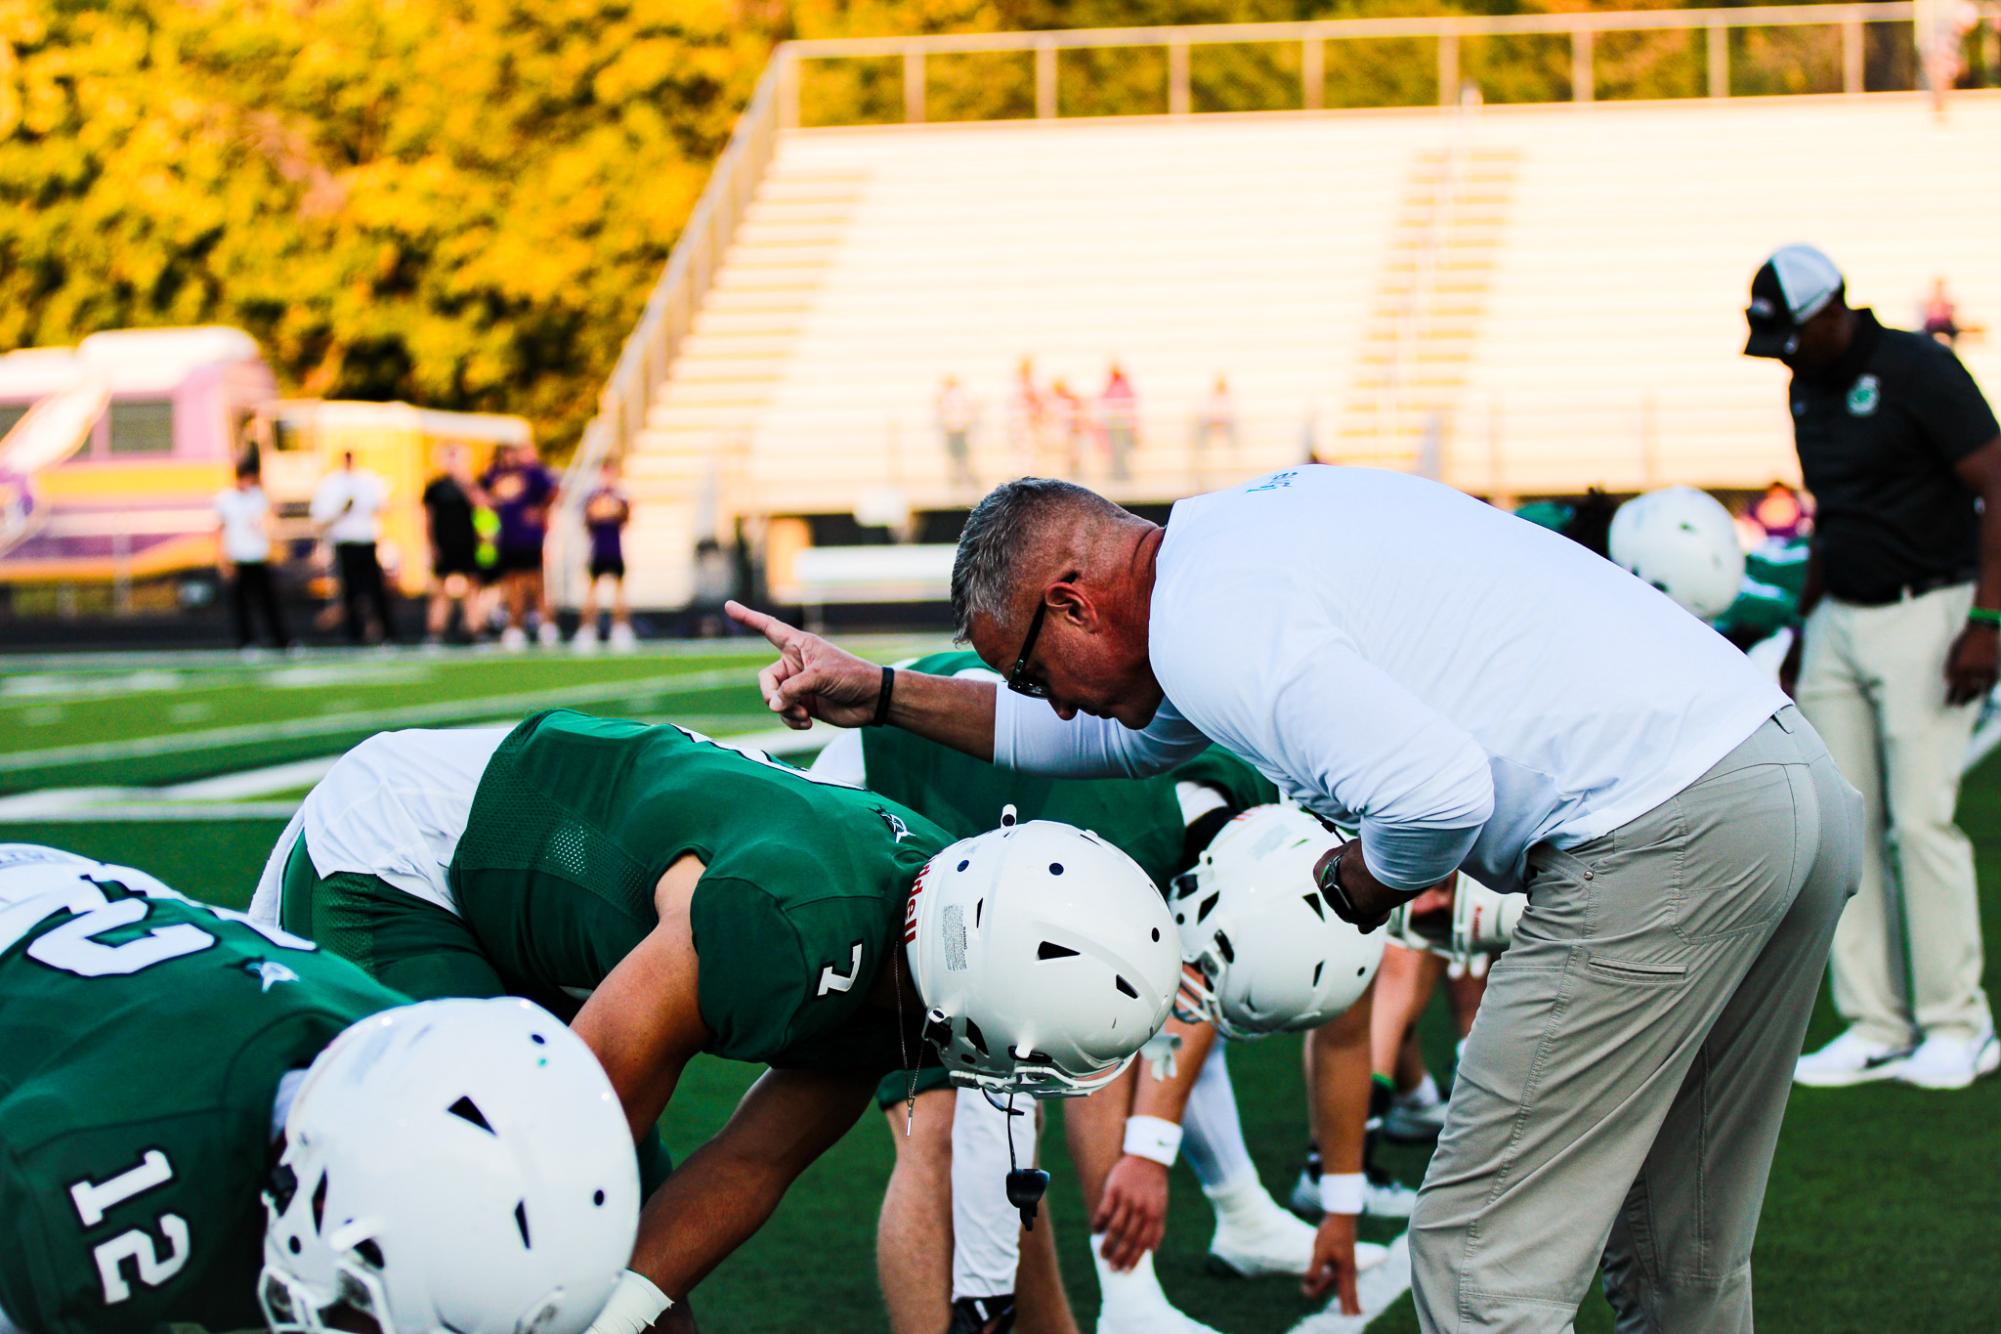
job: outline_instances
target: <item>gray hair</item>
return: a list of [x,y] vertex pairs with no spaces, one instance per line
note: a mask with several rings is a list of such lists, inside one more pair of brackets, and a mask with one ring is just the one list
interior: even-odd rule
[[951,580],[951,592],[958,642],[967,641],[975,617],[1003,618],[1016,591],[1018,565],[1025,553],[1032,556],[1051,520],[1066,514],[1089,512],[1111,517],[1125,513],[1119,507],[1087,488],[1057,479],[1027,477],[998,486],[973,508],[961,532]]

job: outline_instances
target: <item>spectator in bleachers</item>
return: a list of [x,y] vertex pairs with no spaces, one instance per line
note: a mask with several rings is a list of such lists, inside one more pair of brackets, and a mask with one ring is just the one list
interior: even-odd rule
[[351,643],[360,644],[367,638],[363,603],[371,607],[379,623],[383,642],[396,643],[397,635],[377,550],[380,514],[388,500],[387,486],[377,474],[357,468],[353,451],[342,454],[341,466],[323,479],[310,501],[308,514],[332,549],[339,577],[346,635]]
[[1811,517],[1798,491],[1782,481],[1774,480],[1751,507],[1750,516],[1767,537],[1788,540],[1801,536],[1810,525]]
[[263,617],[272,648],[284,648],[292,642],[277,598],[271,561],[271,507],[262,486],[257,458],[250,454],[236,464],[233,486],[218,493],[213,500],[221,525],[221,575],[230,582],[239,649],[252,647],[255,642],[252,608],[254,602]]
[[1238,422],[1235,404],[1225,375],[1218,373],[1209,392],[1198,404],[1194,420],[1195,466],[1199,485],[1207,472],[1206,466],[1211,447],[1222,446],[1229,460],[1234,464],[1238,442]]
[[946,453],[953,485],[977,490],[977,479],[971,464],[970,439],[976,416],[976,406],[971,396],[954,376],[948,375],[943,379],[936,401],[937,424]]
[[1055,446],[1057,466],[1052,470],[1054,475],[1067,480],[1076,478],[1081,471],[1082,442],[1089,423],[1089,409],[1083,398],[1069,388],[1065,379],[1059,376],[1052,382],[1049,393],[1049,428],[1045,435]]
[[1035,381],[1032,360],[1024,356],[1019,363],[1008,401],[1008,430],[1010,447],[1014,455],[1013,471],[1028,472],[1037,468],[1045,447],[1044,438],[1047,427],[1048,406]]
[[1956,303],[1948,292],[1945,277],[1935,278],[1933,289],[1923,306],[1923,332],[1949,347],[1955,346],[1961,333]]
[[628,651],[637,645],[631,624],[625,586],[626,566],[622,548],[622,534],[630,519],[631,504],[619,484],[619,464],[615,458],[606,458],[600,465],[597,485],[585,500],[583,515],[591,547],[580,620],[573,646],[580,652],[593,652],[599,641],[597,598],[601,581],[609,581],[612,593],[610,644],[614,650]]
[[421,498],[425,516],[427,544],[431,554],[432,578],[426,620],[426,644],[442,644],[454,605],[458,608],[462,632],[469,640],[476,632],[472,602],[477,590],[479,538],[475,527],[474,510],[482,498],[473,478],[468,453],[461,445],[447,445],[440,453],[441,472],[428,483]]
[[525,623],[531,600],[539,616],[537,639],[543,646],[553,646],[561,639],[544,580],[544,550],[548,516],[557,499],[557,476],[541,462],[533,444],[523,444],[504,449],[481,481],[499,518],[499,561],[507,607],[507,625],[501,640],[503,647],[514,649],[527,645]]
[[1109,478],[1114,481],[1124,481],[1130,477],[1129,458],[1138,441],[1138,410],[1134,388],[1120,365],[1115,361],[1110,365],[1107,382],[1098,399],[1098,419],[1107,456]]

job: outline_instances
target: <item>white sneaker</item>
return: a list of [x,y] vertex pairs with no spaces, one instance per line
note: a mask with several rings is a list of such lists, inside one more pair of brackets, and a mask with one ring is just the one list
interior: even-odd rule
[[528,641],[525,631],[518,625],[509,625],[502,633],[499,641],[501,649],[509,651],[520,651],[526,648]]
[[1101,1256],[1102,1234],[1092,1238],[1092,1256],[1100,1286],[1101,1304],[1097,1327],[1099,1334],[1221,1334],[1217,1330],[1184,1314],[1170,1303],[1158,1281],[1150,1251],[1132,1269],[1123,1273],[1112,1271]]
[[1911,1048],[1869,1042],[1850,1028],[1818,1050],[1800,1057],[1796,1067],[1795,1082],[1807,1087],[1839,1087],[1897,1078],[1911,1053]]
[[1388,1140],[1405,1143],[1434,1141],[1440,1135],[1446,1116],[1447,1102],[1432,1089],[1429,1099],[1402,1094],[1394,1096],[1382,1119],[1382,1133]]
[[2001,1065],[2001,1044],[1991,1027],[1983,1035],[1969,1038],[1945,1034],[1930,1034],[1902,1064],[1896,1075],[1899,1081],[1917,1087],[1936,1090],[1954,1090],[1968,1088],[1976,1078],[1994,1073]]
[[[1372,1172],[1365,1187],[1364,1202],[1364,1215],[1384,1219],[1408,1219],[1413,1211],[1418,1193],[1416,1189],[1387,1176],[1379,1178]],[[1317,1182],[1302,1169],[1289,1196],[1288,1207],[1293,1214],[1314,1222],[1322,1217]]]
[[601,642],[594,626],[581,626],[570,642],[571,650],[580,655],[594,655],[601,649]]
[[1259,1186],[1254,1186],[1255,1202],[1246,1197],[1227,1209],[1218,1207],[1216,1227],[1209,1250],[1208,1265],[1211,1271],[1241,1277],[1306,1274],[1311,1265],[1316,1228],[1282,1210]]
[[1310,1221],[1317,1221],[1325,1212],[1321,1209],[1317,1180],[1303,1168],[1298,1175],[1289,1197],[1288,1206],[1293,1213]]
[[1158,1292],[1154,1300],[1143,1300],[1136,1296],[1131,1299],[1102,1303],[1096,1327],[1098,1334],[1222,1334],[1217,1330],[1187,1315],[1171,1304],[1163,1294]]
[[1413,1212],[1418,1193],[1416,1189],[1394,1179],[1372,1180],[1366,1184],[1364,1200],[1364,1215],[1385,1219],[1408,1219]]
[[538,644],[543,647],[557,647],[561,642],[561,637],[558,625],[552,620],[544,620],[538,625],[537,638]]
[[638,640],[630,622],[614,622],[610,629],[609,644],[613,652],[631,652],[638,648]]

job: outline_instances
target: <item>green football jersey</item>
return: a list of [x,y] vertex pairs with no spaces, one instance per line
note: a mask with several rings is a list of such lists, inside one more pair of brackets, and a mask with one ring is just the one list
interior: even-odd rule
[[[336,1035],[362,1017],[406,1002],[343,959],[235,913],[182,899],[151,880],[91,862],[21,885],[19,875],[0,880],[0,1215],[6,1230],[0,1250],[0,1307],[13,1323],[40,1334],[144,1330],[172,1320],[226,1330],[263,1325],[255,1298],[265,1223],[261,1195],[274,1154],[274,1106],[282,1076],[305,1068]],[[16,844],[0,851],[0,872],[31,861]]]
[[449,875],[455,901],[486,956],[510,982],[582,994],[594,988],[657,925],[654,890],[664,871],[686,854],[705,866],[690,913],[699,963],[698,1000],[715,1055],[785,1067],[888,1069],[902,1064],[894,1016],[866,1003],[871,987],[902,941],[905,901],[918,871],[954,839],[930,820],[874,793],[826,781],[767,755],[748,755],[681,728],[601,719],[562,710],[533,715],[512,732],[486,766]]
[[1799,605],[1806,578],[1810,551],[1807,539],[1770,539],[1747,555],[1745,572],[1738,596],[1715,624],[1717,629],[1741,644],[1749,645],[1800,623]]
[[[1230,808],[1242,809],[1279,800],[1278,789],[1254,768],[1226,750],[1214,747],[1164,774],[1144,779],[1062,779],[1005,770],[899,728],[870,728],[862,733],[868,787],[925,814],[959,838],[997,828],[1003,805],[1014,804],[1021,820],[1052,819],[1093,831],[1132,857],[1164,891],[1170,878],[1184,868],[1185,823],[1176,794],[1177,782],[1199,782],[1221,789]],[[909,669],[939,676],[984,669],[982,661],[970,651],[928,655],[908,663]]]

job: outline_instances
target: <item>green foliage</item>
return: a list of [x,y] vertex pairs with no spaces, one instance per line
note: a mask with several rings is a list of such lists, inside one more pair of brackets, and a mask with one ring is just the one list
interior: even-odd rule
[[[623,341],[775,41],[790,38],[1597,8],[1590,0],[0,0],[0,348],[65,343],[102,328],[214,322],[241,325],[261,340],[286,392],[524,413],[559,451],[578,436]],[[1439,44],[1426,38],[1325,43],[1323,106],[1436,103]],[[1190,104],[1198,113],[1302,106],[1298,43],[1198,45],[1190,54]],[[1063,53],[1056,90],[1064,116],[1161,112],[1169,101],[1164,47]],[[1013,53],[928,59],[924,110],[933,121],[1033,115],[1033,59]],[[1674,33],[1607,36],[1596,69],[1601,96],[1690,96],[1704,91],[1701,40]],[[1838,35],[1815,29],[1734,35],[1733,72],[1738,92],[1821,91],[1840,84]],[[808,62],[800,80],[804,123],[901,121],[904,65],[891,59]],[[1468,40],[1459,69],[1491,102],[1567,96],[1571,51],[1562,37]],[[1871,33],[1871,86],[1894,86],[1909,51]]]
[[61,343],[107,327],[218,322],[242,325],[260,338],[288,391],[526,413],[559,442],[575,435],[768,51],[769,39],[720,0],[460,0],[447,4],[365,0],[184,5],[136,0],[0,0],[0,347]]

